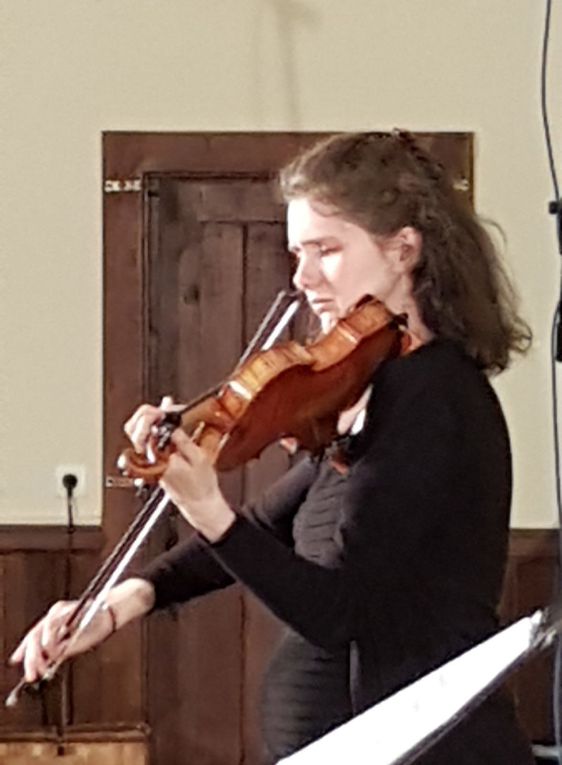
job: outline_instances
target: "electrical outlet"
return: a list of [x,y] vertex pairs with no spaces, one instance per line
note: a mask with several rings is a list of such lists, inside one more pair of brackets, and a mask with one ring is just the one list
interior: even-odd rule
[[72,494],[76,497],[83,496],[86,492],[86,469],[84,465],[76,464],[64,464],[56,466],[55,471],[56,490],[57,496],[66,497],[67,495],[67,491],[63,483],[63,477],[68,474],[74,475],[78,482]]

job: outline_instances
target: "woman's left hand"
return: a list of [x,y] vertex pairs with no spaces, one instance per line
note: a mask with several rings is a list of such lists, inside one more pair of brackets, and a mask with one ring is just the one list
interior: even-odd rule
[[167,468],[160,481],[162,487],[189,523],[211,542],[218,540],[234,522],[236,516],[226,501],[219,487],[216,471],[205,452],[190,439],[180,428],[173,433],[171,440],[177,449],[169,459]]

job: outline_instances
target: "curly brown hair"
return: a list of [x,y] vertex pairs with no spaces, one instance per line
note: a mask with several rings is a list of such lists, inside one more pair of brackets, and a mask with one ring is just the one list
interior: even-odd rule
[[422,234],[422,247],[419,260],[413,273],[413,293],[425,323],[434,334],[458,342],[480,367],[492,374],[507,368],[513,352],[524,353],[530,345],[532,335],[529,326],[518,314],[516,295],[503,266],[496,246],[480,220],[455,190],[443,167],[406,132],[396,130],[391,133],[366,133],[337,135],[321,141],[294,159],[280,174],[281,189],[286,202],[304,196],[333,206],[343,216],[375,236],[393,235],[405,226],[412,226]]

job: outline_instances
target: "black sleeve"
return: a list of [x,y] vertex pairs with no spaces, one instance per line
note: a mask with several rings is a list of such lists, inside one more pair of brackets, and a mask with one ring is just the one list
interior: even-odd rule
[[423,548],[421,541],[437,525],[449,506],[444,486],[454,485],[457,467],[455,456],[460,436],[454,409],[427,381],[409,382],[392,401],[381,398],[366,439],[367,447],[351,469],[343,500],[341,534],[341,565],[328,568],[299,556],[241,516],[223,538],[209,547],[216,559],[248,587],[279,617],[311,642],[331,648],[343,645],[360,636],[365,620],[370,622],[384,604],[385,591],[395,585],[396,557],[400,557],[402,567],[418,556]]
[[[168,551],[160,555],[136,575],[152,583],[155,591],[155,609],[162,608],[172,603],[183,602],[229,585],[234,580],[231,574],[225,570],[218,559],[210,554],[208,546],[199,535],[193,534],[190,538],[176,545]],[[316,467],[309,458],[305,458],[294,466],[265,492],[258,502],[245,507],[243,512],[250,522],[260,528],[264,536],[272,535],[283,545],[292,545],[292,518],[303,499],[315,475]]]

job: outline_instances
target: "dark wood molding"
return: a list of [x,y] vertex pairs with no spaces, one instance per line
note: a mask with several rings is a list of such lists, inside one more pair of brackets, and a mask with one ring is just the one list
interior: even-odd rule
[[537,529],[532,528],[526,529],[520,529],[514,528],[510,530],[509,551],[509,558],[532,558],[536,557],[547,558],[557,558],[559,551],[559,529],[548,529],[543,528]]
[[[66,525],[0,525],[0,553],[6,553],[22,551],[66,551],[68,544],[68,537]],[[104,538],[101,527],[87,526],[76,527],[72,535],[72,551],[90,551],[97,552],[103,548]]]
[[[50,551],[66,549],[66,527],[62,525],[41,525],[5,524],[0,526],[0,552],[12,552],[22,550],[35,550]],[[556,558],[558,554],[558,529],[532,528],[516,529],[510,531],[509,558],[541,557]],[[104,546],[104,536],[102,528],[98,526],[81,526],[76,528],[73,534],[73,549],[78,550],[98,551]]]
[[[102,134],[104,161],[104,180],[129,180],[153,172],[160,174],[182,171],[191,174],[235,173],[244,176],[256,174],[272,174],[305,147],[331,135],[334,131],[311,133],[265,132],[192,133],[107,131]],[[446,166],[462,166],[461,176],[458,180],[466,181],[468,197],[473,198],[473,134],[453,132],[415,132],[416,139],[423,145],[431,145],[435,153]],[[465,143],[469,141],[467,154]]]
[[[66,549],[67,534],[65,525],[41,525],[5,524],[0,526],[0,552],[12,552],[24,550],[53,551]],[[541,557],[556,558],[558,554],[558,529],[531,528],[521,529],[514,528],[510,530],[509,558],[524,558]],[[78,526],[73,533],[73,550],[99,551],[103,548],[105,541],[103,530],[98,526]]]

